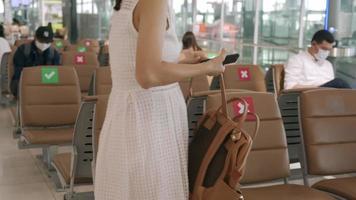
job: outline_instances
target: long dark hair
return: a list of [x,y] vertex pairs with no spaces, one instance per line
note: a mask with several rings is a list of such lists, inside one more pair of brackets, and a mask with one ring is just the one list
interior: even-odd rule
[[4,31],[5,33],[4,28],[3,24],[0,24],[0,37],[5,38],[5,34]]
[[116,3],[114,7],[114,10],[118,11],[119,9],[120,11],[121,5],[122,0],[116,0]]
[[182,40],[183,45],[183,49],[188,49],[192,47],[193,47],[194,52],[195,51],[200,51],[202,50],[200,46],[198,44],[195,37],[194,33],[190,31],[189,31],[185,33]]

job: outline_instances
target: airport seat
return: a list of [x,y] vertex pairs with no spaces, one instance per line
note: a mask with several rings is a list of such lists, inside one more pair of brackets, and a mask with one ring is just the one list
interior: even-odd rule
[[[58,173],[60,173],[62,177],[64,182],[69,185],[71,181],[71,160],[72,158],[71,153],[62,153],[64,154],[59,154],[55,156],[53,160],[53,164],[58,171]],[[74,184],[88,184],[92,183],[92,177],[75,177],[74,182]]]
[[[46,72],[44,67],[37,67],[25,68],[22,73],[19,90],[19,108],[20,114],[21,136],[19,142],[19,149],[32,148],[43,148],[45,163],[50,166],[51,153],[49,151],[56,146],[63,145],[70,145],[72,142],[74,126],[80,105],[81,100],[78,79],[74,69],[70,67],[60,67],[50,67],[57,70],[57,76],[55,71],[50,72]],[[48,75],[57,77],[52,79],[56,82],[48,83],[44,80],[44,76],[48,77]]]
[[57,154],[53,159],[52,165],[56,170],[61,187],[67,192],[65,196],[67,200],[72,199],[81,195],[87,195],[87,193],[78,193],[74,192],[74,188],[81,185],[92,185],[93,183],[92,169],[93,153],[92,136],[93,138],[93,113],[97,99],[96,97],[86,97],[82,101],[76,122],[75,127],[72,133],[73,140],[72,147],[72,152],[68,153]]
[[210,86],[209,85],[208,77],[205,75],[201,75],[203,76],[199,76],[184,80],[179,82],[180,87],[182,91],[184,97],[187,101],[194,93],[204,92],[202,91],[208,91]]
[[94,74],[93,83],[94,84],[93,91],[94,89],[93,94],[96,95],[100,96],[101,95],[109,95],[111,92],[112,85],[111,72],[110,67],[99,67],[101,68],[97,68]]
[[19,138],[21,135],[21,130],[19,116],[19,106],[17,100],[13,95],[10,88],[11,88],[11,81],[14,74],[14,70],[13,57],[17,49],[16,45],[11,48],[12,50],[8,57],[7,64],[7,85],[8,97],[17,105],[15,106],[10,108],[10,113],[13,120],[14,118],[14,121],[13,126],[14,124],[13,133],[13,137],[15,138]]
[[82,96],[87,96],[90,87],[90,83],[95,70],[97,69],[99,64],[95,53],[86,52],[84,53],[75,53],[68,51],[67,52],[63,52],[62,57],[62,64],[65,66],[73,66],[75,69],[77,73],[79,79]]
[[274,90],[277,95],[277,96],[283,91],[284,87],[284,64],[276,64],[271,66],[272,71],[273,81]]
[[356,90],[330,89],[311,90],[303,92],[300,96],[300,109],[301,127],[303,139],[303,147],[304,157],[303,161],[304,177],[305,184],[309,185],[308,176],[322,176],[349,175],[349,178],[338,178],[323,180],[313,185],[312,187],[323,191],[331,193],[346,199],[356,199],[356,175],[356,159],[355,155],[356,149],[356,108],[355,104],[356,100]]
[[310,88],[291,89],[287,90],[284,89],[284,64],[277,64],[271,66],[273,77],[273,82],[275,94],[278,100],[279,105],[281,112],[286,132],[290,162],[293,163],[299,162],[301,156],[300,154],[301,142],[299,126],[298,100],[300,93],[306,90],[310,90]]
[[[189,135],[192,136],[196,128],[197,120],[198,122],[199,117],[203,115],[204,111],[204,101],[206,92],[209,92],[209,83],[208,78],[205,74],[201,76],[193,77],[194,78],[184,80],[179,82],[180,87],[185,100],[186,100],[187,104],[188,120],[189,131]],[[201,94],[202,97],[198,96],[194,96],[197,94]]]
[[[265,76],[263,70],[260,66],[256,65],[238,65],[232,64],[234,65],[226,65],[225,72],[224,71],[225,84],[227,89],[238,89],[249,90],[254,91],[265,92],[267,91],[265,81]],[[219,77],[214,77],[211,87],[212,90],[218,89],[220,88],[219,81]]]
[[355,200],[356,198],[356,189],[355,191],[356,185],[356,177],[348,177],[344,178],[328,179],[315,183],[312,187],[319,190],[334,194],[338,197],[340,197],[344,198],[348,200]]
[[[259,187],[252,184],[265,183],[285,179],[289,176],[289,161],[286,140],[281,115],[275,98],[272,93],[267,93],[246,91],[237,93],[227,93],[227,99],[238,97],[245,99],[249,105],[249,111],[257,114],[260,119],[260,127],[256,137],[253,142],[252,150],[247,160],[245,173],[241,181],[242,186],[242,191],[245,200],[277,199],[286,200],[318,200],[331,200],[333,198],[323,192],[300,185],[286,184],[263,187]],[[208,110],[213,109],[217,109],[221,104],[221,98],[220,94],[217,94],[208,96],[206,106]],[[246,120],[241,127],[249,133],[254,133],[256,126],[256,119],[254,115],[248,115]],[[239,104],[236,103],[237,107],[230,103],[228,110],[232,118],[238,114],[240,109]]]
[[94,162],[96,161],[96,157],[98,149],[99,143],[100,133],[105,119],[108,101],[109,95],[99,95],[97,96],[98,100],[99,101],[97,101],[94,113],[94,126],[93,145],[94,159],[93,157]]
[[[193,95],[189,100],[187,103],[188,122],[189,132],[189,136],[192,137],[197,127],[198,120],[202,117],[207,110],[206,109],[206,102],[207,98],[209,95],[218,94],[222,91],[218,90],[209,90],[207,91],[201,91],[193,93]],[[247,90],[226,89],[226,93],[231,93],[245,91]]]
[[91,39],[83,39],[79,41],[78,44],[79,45],[85,46],[89,48],[93,49],[93,51],[97,54],[99,54],[100,49],[100,45],[98,41],[99,40]]
[[281,200],[335,200],[334,198],[330,196],[325,193],[322,193],[314,189],[309,188],[302,185],[288,184],[284,184],[286,185],[275,185],[266,187],[252,188],[244,188],[242,191],[245,200]]
[[93,48],[78,44],[76,45],[69,45],[66,50],[66,51],[75,52],[83,53],[87,52],[91,52],[96,53],[95,50],[94,48],[93,50]]
[[74,66],[74,69],[75,67],[79,79],[82,96],[84,96],[88,95],[88,93],[90,86],[91,79],[93,75],[94,71],[98,68],[95,66],[87,66],[83,67],[79,66]]
[[0,96],[0,104],[3,105],[7,105],[9,102],[9,94],[10,94],[8,86],[9,85],[8,68],[7,70],[8,64],[8,60],[11,53],[12,52],[8,52],[3,54],[0,65],[0,87],[1,91]]
[[97,59],[97,55],[91,52],[82,52],[84,53],[79,52],[67,51],[68,52],[64,52],[62,56],[62,65],[73,65],[84,66],[93,65],[98,67],[99,65],[99,63]]
[[7,68],[7,77],[8,75],[7,79],[10,80],[6,83],[8,83],[7,88],[8,86],[8,91],[12,94],[10,89],[11,87],[11,81],[14,74],[14,65],[13,61],[14,55],[16,51],[17,48],[14,48],[11,53],[10,53],[8,57]]
[[99,56],[98,60],[99,59],[100,66],[110,66],[109,53],[109,46],[107,45],[102,46],[100,49]]
[[[95,88],[93,93],[95,94],[98,99],[95,109],[94,114],[94,125],[93,146],[94,157],[93,160],[93,170],[94,172],[97,152],[98,150],[100,133],[103,125],[106,113],[107,105],[108,101],[111,91],[112,84],[111,77],[111,72],[109,67],[101,67],[96,70],[93,80],[94,86],[93,88]],[[95,178],[95,173],[93,172],[94,176]]]
[[94,78],[94,95],[96,95],[98,99],[95,109],[94,120],[94,129],[93,144],[94,158],[94,162],[96,159],[96,155],[98,148],[100,132],[104,122],[106,111],[108,101],[111,91],[112,85],[111,76],[111,72],[110,67],[101,67],[96,70]]
[[71,44],[70,43],[68,40],[59,39],[55,39],[52,44],[54,48],[55,48],[61,53],[67,50]]
[[267,92],[275,93],[274,85],[273,72],[272,66],[270,66],[266,72],[265,79],[266,86]]

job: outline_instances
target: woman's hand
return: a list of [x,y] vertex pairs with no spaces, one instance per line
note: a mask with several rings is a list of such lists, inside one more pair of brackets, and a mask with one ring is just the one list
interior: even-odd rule
[[219,75],[224,72],[225,68],[223,65],[223,61],[225,60],[226,54],[226,50],[224,49],[222,49],[220,53],[220,55],[213,59],[212,59],[204,64],[208,65],[207,66],[208,70],[209,71],[207,75],[211,76],[215,76]]
[[202,61],[202,57],[201,57],[200,53],[199,53],[192,51],[185,51],[187,52],[182,52],[179,59],[179,64],[196,64],[201,62]]

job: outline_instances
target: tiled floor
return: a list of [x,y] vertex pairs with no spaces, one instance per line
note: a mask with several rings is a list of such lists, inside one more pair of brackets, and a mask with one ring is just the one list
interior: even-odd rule
[[63,200],[63,193],[56,192],[54,185],[48,176],[40,161],[35,157],[41,152],[38,150],[19,150],[17,147],[17,141],[12,136],[12,123],[8,111],[0,107],[0,200]]

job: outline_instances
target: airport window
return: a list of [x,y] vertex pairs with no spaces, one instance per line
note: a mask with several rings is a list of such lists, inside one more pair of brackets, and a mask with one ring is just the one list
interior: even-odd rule
[[0,1],[0,13],[4,13],[4,2],[2,1]]

